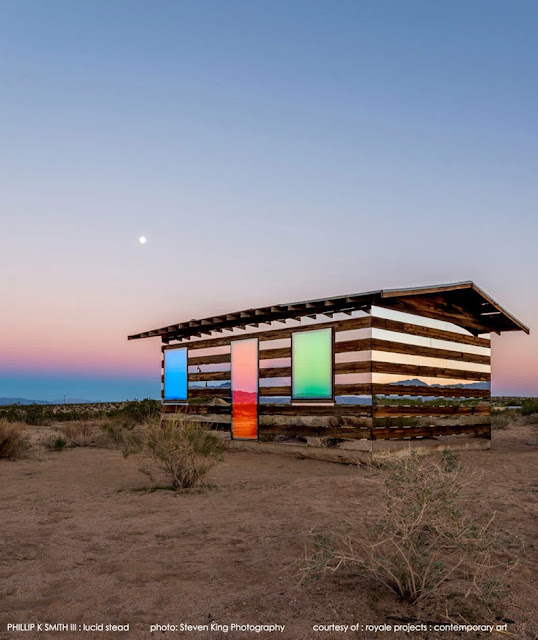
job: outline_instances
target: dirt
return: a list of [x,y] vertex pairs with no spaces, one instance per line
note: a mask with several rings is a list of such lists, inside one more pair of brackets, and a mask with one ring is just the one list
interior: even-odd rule
[[[476,638],[485,634],[444,632],[313,631],[313,625],[394,624],[403,619],[432,622],[431,613],[403,602],[384,588],[354,574],[351,569],[301,583],[299,565],[310,531],[329,533],[351,511],[366,515],[379,514],[384,471],[270,454],[235,452],[226,454],[224,462],[210,473],[207,487],[182,493],[167,490],[147,491],[151,484],[134,459],[125,460],[119,451],[96,448],[74,448],[58,452],[46,451],[20,461],[0,460],[1,531],[0,544],[0,638],[198,638],[285,638],[290,640],[348,638]],[[506,589],[498,616],[508,621],[505,634],[494,633],[494,637],[538,638],[538,447],[526,443],[537,434],[537,427],[520,425],[494,432],[491,451],[461,453],[466,468],[477,472],[479,478],[468,490],[477,496],[472,505],[478,520],[486,518],[495,510],[498,523],[513,533],[515,544],[523,544],[518,567],[502,578]],[[8,624],[64,623],[77,625],[76,630],[43,632],[6,630]],[[211,631],[211,624],[285,625],[284,631]],[[129,631],[79,631],[79,625],[129,624]],[[151,625],[178,625],[182,623],[203,626],[201,631],[151,631]],[[433,622],[450,623],[443,615],[437,615]],[[480,623],[504,623],[492,617]]]

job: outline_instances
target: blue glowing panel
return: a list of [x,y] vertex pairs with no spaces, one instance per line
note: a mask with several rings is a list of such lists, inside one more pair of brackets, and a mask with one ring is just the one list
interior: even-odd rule
[[177,348],[175,349],[168,349],[164,351],[164,400],[176,400],[187,401],[187,348]]

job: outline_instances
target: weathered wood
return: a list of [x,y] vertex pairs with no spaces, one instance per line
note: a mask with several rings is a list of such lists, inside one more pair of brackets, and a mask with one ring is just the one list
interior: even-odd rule
[[222,372],[213,372],[191,373],[188,374],[188,378],[189,382],[194,381],[214,381],[218,380],[225,381],[223,380],[230,381],[231,377],[231,371],[226,371]]
[[380,362],[371,362],[372,372],[377,373],[395,374],[406,375],[414,377],[433,377],[490,382],[492,374],[484,372],[476,372],[464,370],[423,366]]
[[231,363],[231,353],[224,354],[220,354],[201,356],[195,356],[188,353],[188,364],[189,366],[209,364],[222,363]]
[[454,332],[436,329],[398,321],[381,318],[372,316],[372,328],[383,329],[396,332],[432,338],[476,346],[490,347],[491,344],[489,339],[466,335]]
[[[337,384],[334,386],[335,396],[346,396],[367,395],[371,395],[372,390],[372,386],[369,382],[364,384]],[[285,386],[271,387],[259,387],[259,396],[291,396],[292,391],[290,385]]]
[[367,328],[371,326],[371,316],[347,319],[335,322],[320,323],[312,325],[282,328],[274,328],[263,332],[247,333],[240,335],[229,336],[189,342],[188,340],[172,345],[170,345],[166,348],[177,348],[186,346],[190,349],[197,349],[228,345],[233,341],[250,338],[258,338],[260,341],[282,339],[291,337],[292,333],[333,327],[336,332],[345,331],[363,328]]
[[264,387],[259,387],[259,396],[291,396],[291,385],[286,386]]
[[450,299],[443,293],[431,293],[426,296],[403,295],[399,297],[393,297],[390,301],[386,300],[388,308],[425,317],[448,322],[464,327],[472,333],[476,334],[490,332],[487,322],[488,318],[480,315],[469,303],[465,291],[456,297],[453,293]]
[[376,395],[422,396],[466,398],[490,398],[490,389],[477,389],[455,388],[415,385],[380,384],[376,383],[372,385],[372,393]]
[[373,418],[379,418],[397,416],[450,416],[479,415],[483,416],[491,414],[491,408],[489,404],[483,404],[479,405],[457,405],[453,406],[447,405],[398,405],[394,406],[388,405],[374,405],[373,410]]
[[352,340],[342,341],[335,341],[334,346],[334,353],[342,353],[364,351],[371,350],[372,346],[372,342],[371,338],[365,338],[363,339]]
[[307,417],[312,416],[327,416],[328,418],[336,416],[363,417],[368,417],[372,415],[372,407],[368,405],[287,405],[278,404],[270,405],[260,404],[258,409],[260,415],[281,415],[286,416],[290,415]]
[[336,397],[337,396],[345,396],[368,395],[372,395],[372,387],[371,383],[361,383],[353,384],[336,384],[334,387]]
[[491,360],[490,356],[480,355],[457,351],[413,345],[394,341],[388,341],[380,339],[371,339],[371,346],[372,350],[410,355],[447,359],[457,361],[462,361],[471,363],[490,364]]
[[260,438],[264,435],[278,435],[292,437],[317,437],[350,439],[366,439],[370,437],[371,430],[369,428],[337,426],[329,426],[325,427],[319,426],[293,425],[264,425],[260,427]]
[[205,404],[194,404],[182,405],[170,403],[164,403],[162,410],[165,413],[181,413],[186,415],[191,414],[216,414],[214,415],[222,414],[224,415],[231,414],[231,405]]
[[363,361],[359,362],[352,362],[334,363],[334,374],[359,373],[370,372],[372,364],[370,361]]
[[207,387],[205,388],[192,388],[188,390],[188,394],[189,398],[207,398],[205,397],[214,398],[223,398],[230,401],[231,395],[231,388]]
[[486,424],[467,425],[437,425],[425,427],[405,427],[373,428],[371,431],[371,440],[428,438],[432,437],[452,435],[474,434],[488,436],[491,432],[490,426]]
[[273,349],[267,349],[259,350],[259,360],[273,359],[286,358],[291,358],[291,347],[283,347],[285,348]]

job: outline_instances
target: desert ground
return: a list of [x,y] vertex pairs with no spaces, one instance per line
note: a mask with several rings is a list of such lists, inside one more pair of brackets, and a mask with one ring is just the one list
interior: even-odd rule
[[[272,454],[229,452],[209,476],[204,487],[186,491],[154,490],[136,458],[124,459],[120,450],[92,447],[74,447],[62,451],[38,450],[21,461],[0,460],[1,529],[0,546],[0,639],[46,637],[71,638],[286,638],[290,640],[348,638],[464,638],[486,637],[479,633],[414,633],[313,631],[315,624],[395,624],[399,620],[448,622],[447,618],[425,606],[411,606],[386,589],[356,575],[351,568],[301,582],[299,567],[311,531],[330,533],[345,517],[378,514],[385,470],[368,466],[351,466]],[[477,473],[467,490],[473,497],[473,516],[482,521],[496,511],[496,521],[513,534],[520,563],[503,577],[504,592],[496,616],[507,623],[507,632],[492,634],[499,638],[537,639],[538,635],[538,446],[528,443],[538,436],[538,425],[518,423],[493,432],[491,451],[465,451],[460,456],[467,470]],[[7,632],[7,623],[129,624],[129,632]],[[200,631],[151,631],[151,624],[176,625],[183,623],[195,625],[228,624],[285,624],[284,632]],[[38,439],[48,427],[28,427]],[[471,618],[472,612],[462,611],[457,623]],[[497,622],[493,613],[481,623]]]

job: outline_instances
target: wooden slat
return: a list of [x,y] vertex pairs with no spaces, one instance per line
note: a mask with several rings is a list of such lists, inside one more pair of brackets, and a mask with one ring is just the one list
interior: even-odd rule
[[368,405],[302,405],[267,405],[261,404],[259,407],[259,415],[266,415],[301,416],[305,417],[314,416],[327,416],[328,418],[336,416],[363,417],[368,417],[372,415],[372,407]]
[[[372,389],[372,385],[368,383],[363,384],[338,384],[334,386],[336,396],[371,395]],[[260,387],[259,392],[260,396],[291,396],[291,385],[286,386],[270,387]]]
[[276,387],[259,387],[259,396],[291,396],[291,386],[282,386]]
[[400,342],[377,339],[371,339],[371,347],[373,350],[410,355],[439,358],[472,363],[491,364],[490,356],[479,355],[445,349],[412,345]]
[[483,338],[461,334],[454,332],[430,328],[408,323],[380,318],[374,316],[372,319],[372,327],[375,328],[432,338],[476,346],[491,347],[490,340]]
[[213,372],[191,373],[188,374],[188,378],[189,382],[194,381],[201,381],[230,380],[231,372],[229,371],[225,371],[223,372]]
[[188,390],[188,394],[189,398],[203,398],[207,397],[212,398],[218,398],[231,399],[231,389],[211,387],[206,388],[192,388]]
[[250,338],[257,338],[261,341],[266,340],[273,340],[291,337],[292,333],[303,331],[314,330],[333,327],[336,332],[371,327],[371,315],[359,318],[352,318],[334,322],[322,323],[313,325],[282,328],[278,328],[256,333],[246,333],[242,335],[230,336],[190,342],[186,341],[172,346],[183,347],[187,346],[190,349],[197,349],[228,345],[233,341]]
[[372,430],[366,427],[348,427],[344,426],[340,427],[321,427],[301,425],[265,425],[260,427],[260,438],[264,435],[279,435],[291,437],[320,437],[350,439],[368,439]]
[[372,391],[372,385],[369,383],[363,383],[361,384],[336,384],[334,388],[336,396],[359,395],[371,395]]
[[275,349],[259,350],[259,359],[262,360],[268,359],[287,358],[291,358],[291,347],[283,347],[285,348]]
[[270,378],[287,377],[291,376],[291,367],[283,367],[261,368],[259,371],[259,378]]
[[221,354],[201,356],[194,356],[188,355],[188,365],[190,366],[197,365],[221,363],[231,363],[231,357],[230,353],[227,354]]
[[336,374],[353,373],[370,372],[372,364],[370,361],[364,361],[360,362],[352,362],[334,363],[334,373]]
[[377,383],[372,385],[372,393],[376,395],[397,395],[447,397],[490,398],[490,389],[475,389],[453,388],[413,385],[379,384]]
[[465,425],[437,425],[425,427],[397,427],[373,428],[371,431],[371,439],[376,440],[412,438],[410,439],[425,438],[452,435],[456,435],[473,434],[488,437],[492,431],[489,424],[467,424]]
[[383,405],[375,405],[373,408],[373,417],[378,418],[398,416],[452,416],[475,415],[490,415],[491,409],[489,404],[472,406],[466,405],[449,406],[429,405],[425,406],[419,405],[399,405],[395,406]]
[[[354,362],[334,363],[334,372],[339,374],[350,373],[369,372],[371,367],[371,362],[368,361],[364,362]],[[274,367],[272,368],[266,368],[260,369],[259,374],[260,378],[270,378],[287,377],[291,376],[292,367]]]
[[490,382],[492,374],[484,372],[477,372],[455,369],[431,367],[393,363],[373,362],[371,364],[373,373],[381,373],[407,375],[414,377],[433,377],[458,379]]
[[344,353],[351,352],[364,351],[371,350],[372,346],[372,342],[371,338],[366,338],[362,339],[342,341],[335,341],[334,346],[334,353]]

